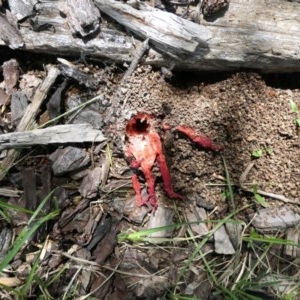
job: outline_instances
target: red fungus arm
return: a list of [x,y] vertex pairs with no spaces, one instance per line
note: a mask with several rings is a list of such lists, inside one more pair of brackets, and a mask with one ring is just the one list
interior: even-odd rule
[[164,154],[161,152],[157,157],[157,161],[159,165],[162,178],[163,178],[164,185],[164,189],[168,196],[172,198],[176,198],[183,199],[183,196],[175,192],[174,191],[172,187],[171,180],[171,176],[167,166],[166,160]]
[[144,173],[145,177],[148,187],[149,200],[151,205],[152,205],[154,209],[156,209],[158,205],[157,203],[158,201],[155,194],[155,178],[151,171],[151,169],[144,169]]
[[175,129],[180,132],[184,134],[188,137],[194,142],[198,144],[200,146],[206,149],[218,152],[219,151],[223,150],[223,147],[216,145],[207,137],[203,135],[197,135],[196,130],[191,127],[183,125],[181,126],[177,126]]
[[138,176],[135,174],[133,174],[132,178],[132,182],[134,190],[136,194],[136,197],[139,208],[140,207],[144,205],[146,205],[146,201],[145,201],[142,199],[141,188],[140,184],[138,180]]
[[155,193],[155,178],[153,174],[152,173],[152,162],[151,165],[149,165],[147,163],[147,158],[145,161],[141,163],[141,167],[143,174],[144,174],[147,185],[148,195],[149,195],[148,199],[150,202],[150,203],[154,208],[155,210],[157,207],[157,201],[158,203]]
[[156,152],[157,154],[156,159],[160,169],[161,175],[163,179],[164,185],[164,189],[168,196],[172,198],[183,198],[182,196],[173,191],[172,185],[171,182],[171,177],[167,164],[165,156],[163,153],[160,137],[156,131],[152,131],[150,137],[152,145],[155,145]]

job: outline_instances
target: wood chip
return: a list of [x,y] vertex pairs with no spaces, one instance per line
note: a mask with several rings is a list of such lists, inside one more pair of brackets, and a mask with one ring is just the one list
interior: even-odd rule
[[200,221],[198,224],[192,224],[190,225],[193,232],[197,235],[204,235],[208,233],[208,229],[206,223],[201,223],[201,221],[203,221],[207,219],[207,214],[204,208],[197,207],[193,210],[195,211],[189,211],[189,213],[187,215],[187,219],[189,222]]
[[73,34],[78,35],[82,37],[86,37],[94,33],[99,30],[100,26],[100,12],[92,0],[67,0],[61,4],[61,8],[63,12],[67,15],[67,20]]
[[10,287],[14,287],[18,286],[22,284],[22,281],[16,277],[1,277],[0,280],[0,284],[4,286]]
[[19,65],[17,61],[15,59],[11,59],[11,60],[4,62],[2,66],[3,68],[3,73],[5,86],[6,92],[9,95],[11,95],[13,91],[19,80],[20,73],[19,69]]
[[74,147],[68,147],[66,148],[57,150],[49,156],[49,158],[52,162],[53,163],[52,168],[55,175],[61,175],[68,172],[75,171],[83,167],[88,165],[90,161],[90,157],[88,153],[82,149],[81,149]]
[[0,36],[2,41],[6,44],[12,49],[16,49],[22,47],[24,44],[22,37],[18,31],[14,26],[10,24],[4,16],[0,14]]
[[101,181],[101,172],[102,168],[100,167],[96,167],[92,170],[89,170],[88,174],[86,175],[82,181],[79,191],[82,197],[92,199],[90,198],[94,198],[97,195]]
[[9,5],[11,12],[15,15],[18,20],[20,20],[24,19],[24,18],[32,15],[33,14],[34,6],[38,1],[39,0],[8,0]]
[[[12,121],[14,125],[18,125],[28,105],[28,99],[26,95],[23,91],[17,91],[13,93],[11,97],[11,107],[10,105],[11,111],[11,121]],[[1,145],[1,141],[0,143]]]
[[[60,73],[56,67],[48,65],[48,74],[42,84],[40,85],[35,94],[30,105],[26,109],[22,118],[17,128],[19,132],[32,129],[35,127],[35,118],[44,100],[47,96],[47,94],[52,85]],[[19,150],[13,149],[9,150],[7,155],[3,161],[0,167],[0,181],[3,179],[16,160],[19,156],[20,152]],[[0,32],[1,34],[1,29]]]
[[284,245],[284,254],[289,257],[295,258],[299,257],[300,253],[300,250],[298,246],[296,246],[297,245],[299,245],[300,237],[300,233],[299,228],[288,228],[286,234],[286,240],[295,243],[295,245]]
[[[174,213],[173,209],[168,208],[160,204],[154,214],[151,214],[148,226],[148,229],[156,228],[173,224],[173,219]],[[153,238],[166,238],[171,236],[173,232],[173,230],[163,230],[150,234],[149,237]],[[159,243],[159,239],[158,240],[154,239],[155,240],[150,239],[155,243]]]

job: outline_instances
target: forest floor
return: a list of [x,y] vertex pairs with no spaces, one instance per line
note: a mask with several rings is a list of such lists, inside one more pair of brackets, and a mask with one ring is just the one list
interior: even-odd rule
[[[221,74],[191,74],[176,72],[168,76],[148,66],[138,66],[134,73],[121,87],[120,109],[123,115],[105,121],[110,102],[124,73],[119,67],[75,63],[76,67],[94,78],[98,82],[95,89],[88,88],[68,78],[59,103],[60,113],[67,112],[72,106],[69,101],[75,97],[83,102],[101,94],[106,101],[91,104],[76,115],[61,118],[57,124],[88,122],[101,131],[108,140],[101,143],[92,143],[37,146],[26,148],[1,182],[1,186],[19,192],[13,196],[4,193],[1,197],[1,234],[9,239],[8,246],[2,248],[1,257],[8,255],[22,229],[27,232],[43,218],[58,208],[56,216],[41,225],[20,246],[2,270],[3,277],[15,279],[10,288],[1,288],[1,299],[117,299],[253,299],[274,295],[282,299],[299,299],[299,240],[292,244],[287,234],[288,227],[292,227],[293,236],[298,236],[297,230],[290,223],[283,228],[269,226],[267,232],[252,221],[259,211],[269,209],[271,213],[282,213],[282,208],[299,216],[300,192],[300,131],[298,122],[300,117],[300,75],[260,75],[248,72]],[[144,198],[147,194],[147,184],[141,171],[131,168],[124,152],[126,145],[125,130],[128,120],[141,111],[153,115],[154,128],[160,136],[171,177],[172,188],[184,199],[170,199],[165,191],[159,167],[155,164],[153,170],[158,207],[156,211],[150,206],[138,207],[130,178],[134,171],[138,176]],[[13,91],[23,91],[31,85],[33,95],[39,86],[33,86],[36,79],[40,83],[45,77],[43,66],[29,57],[18,56],[17,60],[22,74]],[[78,148],[89,156],[88,164],[60,173],[53,167],[55,160],[50,157],[55,152],[70,147]],[[162,130],[164,123],[173,128],[179,125],[188,125],[224,149],[216,152],[204,149],[176,130]],[[230,237],[232,246],[216,246],[216,232],[228,222],[238,231]],[[2,101],[1,130],[3,134],[16,130],[11,118],[11,103]],[[50,191],[51,196],[34,220],[30,220],[30,213],[16,209],[21,207],[34,211]],[[41,116],[49,115],[48,96],[43,104],[36,119],[40,126],[46,121]],[[129,233],[140,232],[154,227],[155,235],[146,231],[145,235],[135,239]],[[53,86],[51,94],[61,86],[65,78],[60,75]],[[2,150],[1,161],[7,156],[7,150]],[[296,248],[290,252],[285,248],[289,245]],[[162,232],[155,229],[162,226],[166,226]],[[223,235],[230,235],[227,227]],[[51,57],[49,62],[57,63]]]

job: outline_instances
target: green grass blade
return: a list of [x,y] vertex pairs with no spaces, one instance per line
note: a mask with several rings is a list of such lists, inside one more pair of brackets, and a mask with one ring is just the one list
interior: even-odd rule
[[271,237],[256,237],[244,236],[243,239],[243,241],[248,242],[255,242],[253,241],[267,243],[271,244],[284,245],[288,245],[298,247],[300,247],[300,245],[299,243],[295,243],[294,241],[277,238]]
[[15,211],[19,211],[24,213],[32,215],[33,213],[33,211],[26,209],[17,205],[7,203],[1,200],[0,201],[0,209],[4,210],[6,209],[10,209]]
[[174,224],[148,229],[132,232],[130,233],[122,232],[117,236],[118,242],[122,242],[126,240],[133,242],[137,242],[148,241],[143,238],[154,233],[166,230],[170,230],[178,228],[185,225],[196,224],[203,222],[208,222],[206,221],[196,221],[194,222],[187,222]]
[[[123,242],[127,241],[132,242],[152,242],[153,240],[168,241],[173,241],[176,239],[172,238],[168,239],[169,238],[155,238],[147,237],[150,235],[154,233],[162,231],[166,231],[175,229],[188,225],[204,223],[218,223],[221,221],[219,220],[198,220],[200,221],[185,222],[173,224],[165,226],[157,227],[128,233],[126,232],[121,232],[117,237],[118,242]],[[241,223],[238,221],[232,220],[228,220],[228,222],[236,224],[237,224]],[[194,239],[192,238],[186,238],[184,240]]]
[[45,300],[49,300],[54,299],[50,294],[47,288],[46,283],[41,280],[41,278],[36,275],[35,275],[33,279],[38,285],[38,286],[41,291],[43,295],[41,299]]
[[1,263],[0,264],[0,274],[3,270],[15,256],[21,248],[26,242],[35,232],[42,224],[58,216],[59,212],[60,211],[53,211],[39,220],[30,228],[27,226],[23,228],[21,232],[17,238],[14,242],[13,247],[8,253]]
[[63,264],[60,268],[60,269],[55,275],[55,276],[46,282],[46,283],[45,287],[47,288],[52,285],[55,281],[59,280],[62,275],[65,271],[69,269],[70,265],[69,261],[68,263]]
[[6,210],[1,210],[0,208],[0,218],[1,216],[3,220],[5,220],[9,225],[11,222],[11,218],[7,212]]
[[45,205],[47,201],[48,201],[55,191],[57,189],[55,189],[49,193],[41,202],[37,208],[34,212],[29,221],[28,222],[28,227],[34,220],[35,222],[35,220],[40,213],[42,209]]

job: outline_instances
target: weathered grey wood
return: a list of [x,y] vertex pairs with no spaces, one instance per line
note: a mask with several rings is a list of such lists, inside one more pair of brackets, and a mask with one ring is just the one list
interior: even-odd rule
[[73,34],[77,34],[83,37],[93,34],[100,29],[100,13],[92,0],[66,0],[66,2],[62,4],[60,8],[67,16],[67,20]]
[[3,63],[2,67],[3,69],[3,73],[5,90],[8,95],[12,95],[19,80],[20,76],[20,67],[18,62],[14,59],[11,59]]
[[49,90],[55,81],[57,77],[60,73],[59,69],[54,66],[48,65],[47,68],[48,68],[48,72],[47,76],[41,85],[36,91],[31,103],[26,109],[22,118],[18,126],[16,131],[23,131],[30,130],[34,129],[35,125],[35,118],[44,100],[47,96]]
[[11,11],[16,17],[19,20],[21,20],[33,14],[34,6],[38,1],[39,0],[8,0],[9,7]]
[[67,125],[59,125],[46,128],[42,129],[35,129],[30,131],[18,132],[9,133],[0,135],[0,150],[11,148],[30,147],[34,145],[64,144],[67,143],[101,142],[106,140],[101,131],[92,128],[92,126],[88,124],[69,124]]
[[111,0],[95,0],[100,9],[118,22],[134,32],[142,38],[150,37],[150,43],[157,49],[179,57],[171,59],[176,67],[187,69],[222,71],[239,68],[251,68],[263,71],[275,71],[279,72],[300,70],[300,55],[299,51],[300,37],[300,4],[274,0],[267,1],[247,0],[231,0],[228,9],[223,17],[218,18],[211,22],[204,20],[198,25],[161,11],[147,7],[147,10],[137,10],[127,5]]
[[22,39],[22,37],[20,33],[13,25],[9,23],[5,16],[4,16],[0,14],[0,45],[7,45],[12,49],[16,49],[22,47],[23,47],[24,43]]
[[91,160],[91,157],[89,153],[84,149],[79,148],[71,146],[69,146],[65,148],[60,148],[56,150],[56,151],[49,155],[49,158],[52,162],[52,168],[54,175],[61,175],[67,172],[77,171],[75,170],[81,169],[89,164]]
[[208,45],[207,41],[212,38],[211,32],[205,27],[181,18],[175,15],[149,6],[141,3],[139,9],[136,9],[128,5],[112,0],[95,0],[96,4],[101,10],[121,24],[128,28],[138,36],[144,39],[149,38],[152,45],[157,49],[163,52],[168,52],[172,55],[176,56],[193,55],[197,50],[203,54],[208,52]]
[[[36,27],[40,26],[44,24],[49,24],[53,26],[55,32],[51,29],[37,32],[33,30],[29,24],[24,24],[20,28],[20,33],[23,37],[25,41],[24,49],[35,52],[56,54],[60,56],[67,55],[73,55],[78,57],[83,54],[89,57],[100,58],[108,62],[114,62],[121,63],[131,60],[131,53],[135,48],[132,37],[126,35],[126,33],[112,29],[111,25],[109,29],[105,24],[101,24],[101,29],[98,35],[92,38],[83,40],[83,39],[73,36],[66,19],[62,15],[60,8],[65,1],[51,1],[47,2],[42,2],[36,5],[35,7],[38,13],[34,20]],[[0,38],[0,45],[4,44]]]
[[23,91],[16,91],[12,93],[11,98],[11,103],[10,107],[11,111],[11,120],[14,125],[18,125],[25,111],[29,101],[28,100],[27,94]]
[[300,71],[300,3],[278,0],[259,1],[255,0],[231,0],[228,9],[221,17],[211,20],[201,20],[201,24],[196,24],[181,18],[173,14],[158,10],[141,3],[139,11],[119,1],[109,0],[94,0],[100,10],[127,28],[128,34],[109,25],[101,24],[101,33],[96,37],[86,41],[73,37],[64,18],[60,14],[58,7],[64,0],[36,4],[36,8],[38,12],[37,23],[51,23],[55,28],[55,33],[48,31],[35,32],[27,26],[21,26],[20,31],[25,43],[24,48],[31,51],[52,53],[61,55],[68,54],[76,55],[83,53],[95,58],[99,57],[108,62],[116,62],[131,61],[134,48],[134,41],[138,47],[140,43],[135,37],[139,37],[142,40],[149,38],[149,43],[152,48],[145,63],[158,66],[167,65],[180,69],[201,71],[205,70],[224,71],[246,68],[256,69],[265,72],[291,72]]

